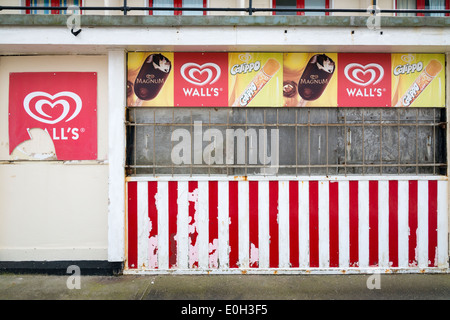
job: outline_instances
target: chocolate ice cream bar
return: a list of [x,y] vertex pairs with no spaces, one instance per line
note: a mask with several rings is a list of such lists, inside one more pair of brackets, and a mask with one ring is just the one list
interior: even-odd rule
[[166,57],[161,54],[152,54],[147,57],[140,70],[135,80],[134,85],[134,91],[137,97],[142,100],[151,100],[155,98],[158,94],[162,88],[171,70],[171,62]]

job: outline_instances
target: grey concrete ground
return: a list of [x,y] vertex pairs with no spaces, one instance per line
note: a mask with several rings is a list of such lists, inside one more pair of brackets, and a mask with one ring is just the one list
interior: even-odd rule
[[0,274],[0,300],[156,300],[292,300],[302,300],[379,299],[450,300],[450,274],[392,274],[375,277],[370,275],[137,275],[103,276],[81,276],[77,279],[66,276],[14,274]]

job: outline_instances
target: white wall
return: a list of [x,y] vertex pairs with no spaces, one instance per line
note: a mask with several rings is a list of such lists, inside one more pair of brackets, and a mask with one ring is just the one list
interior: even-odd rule
[[[0,261],[50,260],[107,260],[108,238],[108,127],[108,87],[108,61],[106,56],[22,56],[0,57]],[[98,74],[97,96],[98,102],[98,161],[80,161],[74,162],[27,160],[13,161],[9,154],[8,127],[8,93],[10,72],[36,72],[39,71],[92,71]],[[37,147],[47,148],[46,144]]]

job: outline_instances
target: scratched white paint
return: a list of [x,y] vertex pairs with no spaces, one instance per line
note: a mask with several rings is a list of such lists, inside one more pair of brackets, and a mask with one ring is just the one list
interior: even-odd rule
[[[190,216],[188,218],[188,222],[189,244],[189,268],[192,268],[197,261],[199,257],[198,246],[198,217],[198,188],[191,191],[193,192],[188,192],[188,202],[194,202],[194,211],[195,209],[194,217]],[[197,237],[193,240],[190,235],[194,235],[197,234]]]
[[138,225],[143,227],[138,228],[138,268],[146,268],[149,262],[147,260],[149,248],[149,236],[151,228],[151,222],[148,215],[148,182],[138,182],[137,185],[137,221]]
[[259,249],[258,253],[259,257],[259,268],[269,268],[269,243],[270,239],[269,234],[269,207],[267,203],[269,196],[269,181],[261,181],[258,186],[258,206],[259,214],[258,218],[259,240]]
[[319,245],[319,267],[329,267],[329,182],[320,181],[318,185],[319,198],[318,209],[318,215]]
[[341,181],[338,186],[339,208],[339,221],[338,219],[339,227],[339,265],[341,268],[345,268],[349,267],[349,248],[350,244],[349,237],[349,181]]
[[444,181],[438,181],[438,223],[437,246],[439,249],[436,255],[437,257],[437,266],[441,268],[448,268],[448,250],[449,250],[448,246],[449,242],[448,237],[448,183]]
[[409,259],[408,252],[409,222],[409,217],[408,219],[409,212],[408,189],[409,191],[408,181],[399,181],[398,184],[398,263],[399,267],[408,267],[408,261]]
[[219,266],[222,270],[228,268],[229,264],[229,236],[228,238],[229,230],[229,223],[228,206],[229,198],[221,195],[228,195],[228,186],[229,186],[227,181],[218,181],[218,200],[218,231],[219,241],[218,246],[219,254],[218,252],[219,260]]
[[204,269],[208,269],[209,259],[208,251],[209,235],[209,215],[208,217],[209,204],[208,197],[209,199],[208,185],[208,181],[198,181],[198,207],[196,211],[198,219],[197,223],[198,231],[197,243],[198,245],[198,264],[199,268]]
[[379,255],[378,259],[379,263],[379,267],[386,268],[390,267],[389,258],[389,181],[379,181],[378,184],[378,251]]
[[279,181],[278,185],[278,212],[279,252],[279,264],[280,268],[286,268],[290,267],[289,252],[289,181]]
[[424,268],[428,266],[428,227],[428,182],[424,181],[418,181],[417,210],[418,219],[417,238],[417,262],[419,268]]
[[177,241],[177,264],[180,269],[188,269],[189,257],[189,244],[188,240],[189,226],[188,220],[189,216],[188,207],[188,181],[178,181],[178,197],[177,201],[178,207],[178,211],[177,232],[178,236]]
[[238,201],[238,233],[239,233],[238,237],[239,241],[238,245],[239,255],[239,266],[243,268],[249,268],[249,200],[248,196],[249,192],[249,181],[243,181],[238,184],[238,190],[239,194]]
[[259,259],[259,250],[254,243],[250,243],[250,258],[249,256],[250,261],[250,265],[253,265],[254,263],[258,263]]
[[158,260],[159,268],[164,269],[168,269],[169,253],[169,243],[168,216],[168,181],[162,181],[158,183],[158,189],[156,197],[156,204],[158,215]]
[[304,181],[300,181],[299,184],[299,247],[299,265],[301,268],[305,268],[309,267],[309,247],[310,249],[309,240],[309,183]]
[[358,232],[359,240],[359,249],[358,253],[359,257],[358,267],[366,268],[369,264],[369,201],[368,203],[369,195],[369,181],[360,181],[358,185],[358,224],[359,234]]

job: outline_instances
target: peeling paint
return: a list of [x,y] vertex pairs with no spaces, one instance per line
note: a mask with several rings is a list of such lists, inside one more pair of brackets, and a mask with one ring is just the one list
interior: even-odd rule
[[189,214],[188,221],[189,246],[189,268],[193,268],[194,266],[198,267],[199,253],[198,248],[199,246],[197,241],[198,237],[198,187],[191,192],[188,192],[188,201],[194,203],[194,215]]
[[209,249],[208,247],[209,255],[209,267],[212,268],[218,268],[218,255],[219,241],[217,238],[212,240],[214,241],[211,243],[209,243]]
[[252,266],[254,264],[258,264],[259,258],[259,249],[254,245],[256,244],[251,243],[250,246],[250,266]]

